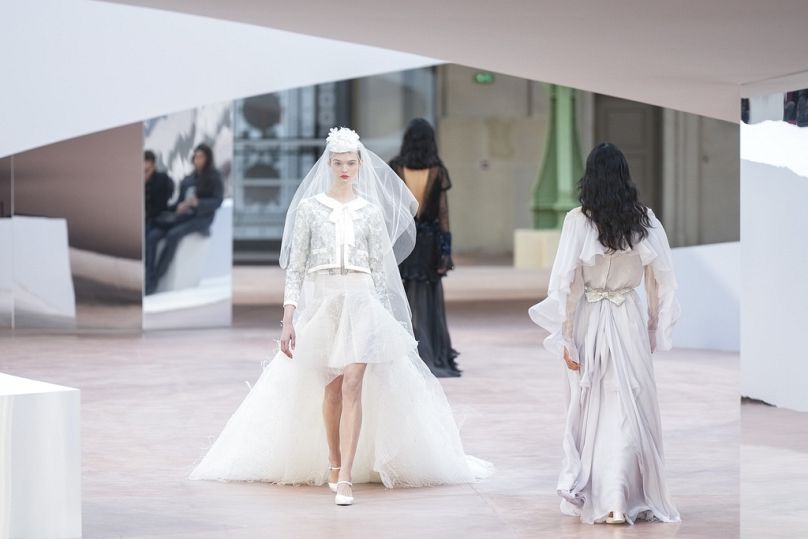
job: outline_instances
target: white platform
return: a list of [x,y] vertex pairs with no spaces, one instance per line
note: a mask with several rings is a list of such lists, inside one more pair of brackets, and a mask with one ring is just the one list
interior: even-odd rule
[[672,249],[674,266],[679,284],[678,297],[682,307],[682,316],[674,330],[674,343],[675,347],[724,351],[740,351],[740,323],[741,295],[740,242],[730,242]]
[[10,221],[4,218],[0,224],[7,235],[10,228],[13,248],[10,258],[12,268],[14,317],[15,327],[71,327],[75,324],[76,304],[70,264],[67,223],[65,219],[57,218],[15,216]]
[[[168,292],[198,287],[201,279],[202,266],[207,256],[210,238],[202,233],[192,233],[180,239],[175,255],[165,275],[160,279],[157,289],[157,293]],[[158,260],[164,244],[161,240],[157,253]]]
[[43,539],[64,539],[81,537],[81,455],[80,432],[80,391],[76,389],[18,377],[0,373],[0,539],[32,538]]
[[806,244],[808,225],[803,201],[808,199],[808,129],[781,122],[766,122],[753,125],[741,124],[741,236],[742,240],[741,271],[743,290],[741,360],[741,394],[778,406],[808,412],[808,362],[805,357],[805,338],[808,325],[808,280],[805,275],[808,267],[808,250]]

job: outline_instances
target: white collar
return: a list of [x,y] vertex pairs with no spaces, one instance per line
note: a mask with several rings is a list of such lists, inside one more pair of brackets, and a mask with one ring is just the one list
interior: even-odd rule
[[346,207],[352,210],[356,210],[363,207],[368,204],[367,200],[359,196],[346,203],[342,203],[324,193],[320,193],[314,197],[323,204],[333,209],[338,209],[344,207]]

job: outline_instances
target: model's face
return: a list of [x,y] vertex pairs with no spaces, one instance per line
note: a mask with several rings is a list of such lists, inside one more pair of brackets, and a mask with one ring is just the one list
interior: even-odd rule
[[155,166],[154,162],[148,160],[144,160],[144,179],[147,180],[151,177],[155,170]]
[[196,151],[193,156],[193,164],[197,172],[201,172],[204,168],[206,164],[206,157],[203,151]]
[[351,184],[356,178],[361,162],[356,152],[346,152],[344,153],[336,153],[332,154],[329,163],[332,174],[338,184]]

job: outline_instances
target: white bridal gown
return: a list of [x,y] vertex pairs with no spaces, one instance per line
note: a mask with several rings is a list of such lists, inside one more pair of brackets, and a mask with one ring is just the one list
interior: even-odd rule
[[[262,481],[284,484],[322,484],[327,481],[329,461],[322,409],[324,387],[351,362],[367,363],[362,393],[363,419],[352,478],[354,483],[381,482],[388,487],[408,487],[469,482],[492,474],[491,464],[465,454],[452,411],[441,386],[420,359],[412,332],[393,317],[384,290],[385,270],[380,261],[385,229],[378,208],[360,198],[344,205],[322,194],[301,203],[287,274],[287,300],[299,303],[295,320],[297,343],[293,360],[277,352],[200,463],[192,470],[191,479]],[[357,271],[344,271],[328,263],[331,252],[344,252],[350,247],[350,260]]]
[[[671,332],[680,311],[675,295],[676,284],[668,241],[663,227],[649,209],[652,225],[648,236],[632,249],[610,253],[599,241],[596,226],[577,208],[567,213],[550,279],[547,299],[529,309],[532,320],[550,333],[543,344],[561,361],[565,347],[580,366],[579,371],[567,370],[570,396],[563,442],[563,461],[557,489],[562,498],[561,510],[588,523],[603,522],[610,511],[622,511],[632,524],[636,519],[678,522],[679,515],[669,496],[665,478],[661,427],[651,350],[668,350],[671,346]],[[646,309],[635,290],[645,276],[648,322],[642,313]]]

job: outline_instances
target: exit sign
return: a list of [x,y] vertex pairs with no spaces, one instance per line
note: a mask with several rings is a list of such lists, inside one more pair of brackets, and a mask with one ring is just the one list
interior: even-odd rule
[[495,75],[490,72],[478,72],[474,74],[474,82],[480,84],[492,84],[495,80]]

